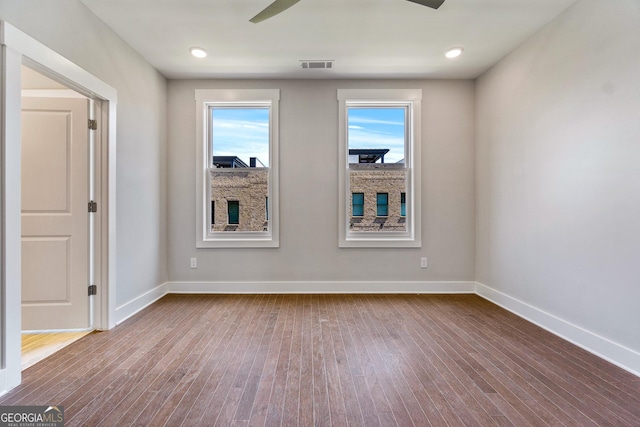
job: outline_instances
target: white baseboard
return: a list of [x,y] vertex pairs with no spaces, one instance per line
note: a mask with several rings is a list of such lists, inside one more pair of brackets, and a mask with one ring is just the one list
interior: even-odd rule
[[476,281],[476,294],[534,324],[550,332],[635,375],[640,377],[640,353],[616,343],[528,304]]
[[534,324],[640,377],[640,353],[616,343],[510,296],[478,282],[466,281],[444,281],[440,282],[424,281],[375,282],[367,281],[323,281],[269,282],[167,282],[151,290],[116,309],[116,322],[120,323],[169,293],[202,294],[306,294],[314,293],[321,294],[476,294]]
[[471,294],[475,292],[475,282],[467,281],[435,282],[318,282],[279,282],[167,282],[116,308],[116,325],[127,319],[169,293],[208,294],[248,294],[319,293],[411,293],[415,294],[424,293],[438,293],[453,294],[462,293]]
[[295,281],[286,282],[168,282],[168,293],[206,293],[229,294],[253,294],[257,293],[270,294],[283,294],[287,293],[296,294],[316,293],[321,294],[346,294],[389,293],[393,294],[406,293],[416,294],[425,293],[446,293],[450,294],[463,293],[475,293],[475,282],[467,281],[436,282],[416,281],[382,282],[360,281]]
[[122,322],[158,300],[168,293],[168,283],[164,283],[126,303],[121,306],[116,308],[116,325]]
[[7,384],[6,377],[6,369],[0,369],[0,397],[8,392],[9,388]]

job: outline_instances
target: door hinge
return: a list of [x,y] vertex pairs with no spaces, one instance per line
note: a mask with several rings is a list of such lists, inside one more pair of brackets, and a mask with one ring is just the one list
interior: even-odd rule
[[97,203],[93,201],[90,201],[88,204],[88,212],[93,213],[97,212]]
[[88,288],[88,295],[90,296],[97,295],[97,285],[90,285]]
[[96,130],[97,128],[97,120],[91,119],[89,119],[88,122],[88,128],[91,130]]

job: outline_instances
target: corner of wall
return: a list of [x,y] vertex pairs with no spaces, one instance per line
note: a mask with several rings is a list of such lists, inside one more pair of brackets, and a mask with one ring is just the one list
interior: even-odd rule
[[134,315],[155,302],[167,294],[169,287],[169,283],[166,282],[148,291],[128,302],[116,308],[116,326]]
[[635,375],[640,377],[640,353],[612,341],[542,310],[481,283],[476,281],[476,294],[489,301],[544,329],[565,340],[617,366]]

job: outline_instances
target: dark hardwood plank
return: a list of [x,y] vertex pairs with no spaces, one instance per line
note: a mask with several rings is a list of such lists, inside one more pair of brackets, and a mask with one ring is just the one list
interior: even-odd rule
[[[257,385],[253,405],[249,408],[250,412],[247,425],[265,425],[270,408],[271,399],[274,398],[274,405],[277,409],[281,408],[283,394],[286,377],[286,364],[290,350],[290,314],[291,300],[286,296],[281,296],[281,304],[273,311],[278,313],[279,321],[276,321],[273,333],[264,361],[262,371]],[[276,418],[281,419],[281,412],[277,410]]]
[[[346,327],[348,331],[348,336],[353,344],[353,353],[354,361],[357,366],[352,370],[357,382],[367,386],[358,390],[368,390],[366,395],[373,403],[372,412],[380,421],[383,426],[396,424],[392,412],[390,405],[382,385],[376,372],[376,367],[370,357],[367,349],[367,345],[370,341],[370,337],[366,336],[358,321],[359,316],[357,303],[358,297],[349,295],[344,297],[348,299],[348,305],[341,308],[346,320]],[[393,424],[389,424],[389,422],[383,422],[383,418],[393,420]]]
[[[335,342],[340,341],[340,337],[335,337],[337,320],[336,321],[335,316],[328,313],[332,306],[331,301],[331,297],[326,295],[318,302],[318,310],[321,340],[326,360],[325,365],[325,372],[330,411],[329,418],[329,425],[349,425],[347,418],[347,409],[345,405],[345,400],[342,389],[342,383],[338,370],[338,366],[339,362],[336,356]],[[360,412],[358,407],[356,414]]]
[[[266,318],[269,314],[265,306],[266,296],[254,296],[254,303],[250,310],[255,314],[252,320],[243,325],[234,338],[240,345],[236,352],[230,353],[223,368],[214,374],[216,388],[211,387],[207,401],[200,412],[203,425],[216,425],[219,418],[230,420],[236,408],[234,405],[239,398],[250,368],[257,347],[257,343],[264,331]],[[208,390],[203,390],[204,394]]]
[[195,349],[199,357],[197,362],[151,419],[150,425],[160,424],[167,420],[167,425],[179,425],[183,420],[198,421],[200,417],[189,416],[189,413],[201,413],[206,404],[207,392],[213,385],[212,379],[215,373],[242,343],[233,338],[243,323],[250,322],[253,313],[249,308],[251,302],[249,298],[239,297],[230,302],[228,307],[216,307],[215,311],[222,314],[218,321],[214,318],[206,318],[202,320],[210,334],[210,339],[205,345],[199,346]]
[[299,425],[314,425],[314,419],[315,415],[314,408],[314,375],[313,356],[312,305],[311,301],[314,296],[308,295],[304,295],[302,301],[302,309],[300,322],[301,326],[300,359],[300,366],[299,389],[298,414],[297,421]]
[[90,334],[23,372],[23,384],[0,398],[0,405],[64,405],[67,426],[351,426],[640,426],[640,379],[474,295],[168,295],[112,330]]
[[[192,315],[192,322],[207,325],[201,328],[193,328],[176,347],[174,351],[166,354],[158,365],[159,374],[154,382],[142,394],[134,391],[127,396],[129,401],[123,401],[117,407],[113,408],[111,416],[106,418],[114,425],[129,425],[135,423],[148,426],[152,417],[158,412],[166,408],[171,410],[175,404],[170,400],[176,393],[176,389],[181,396],[185,393],[184,386],[191,383],[194,377],[194,372],[200,372],[202,362],[206,355],[201,349],[217,337],[217,332],[221,333],[227,329],[223,327],[223,312],[218,312],[213,305],[204,312],[202,318]],[[213,335],[207,326],[213,323],[220,326]],[[89,419],[88,423],[92,425],[99,425],[96,419]]]
[[275,426],[280,424],[284,417],[284,409],[289,369],[293,355],[292,339],[293,329],[296,313],[297,301],[295,296],[286,296],[284,300],[286,308],[282,313],[282,333],[280,342],[274,342],[274,347],[273,374],[265,376],[261,379],[261,386],[264,391],[264,398],[257,398],[258,403],[263,400],[265,403],[254,408],[254,412],[250,420],[250,424],[259,425]]

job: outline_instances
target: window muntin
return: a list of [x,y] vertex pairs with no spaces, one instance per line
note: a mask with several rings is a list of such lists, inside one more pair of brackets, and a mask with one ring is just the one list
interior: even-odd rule
[[360,217],[364,216],[364,193],[352,193],[352,216],[355,217]]
[[376,196],[377,205],[376,210],[376,216],[379,217],[386,217],[389,215],[388,202],[388,193],[377,193]]
[[[198,107],[197,125],[202,131],[198,138],[198,163],[203,166],[200,170],[197,189],[198,197],[198,217],[196,247],[277,247],[279,231],[278,218],[278,112],[279,90],[196,90],[196,103]],[[223,208],[216,218],[215,204]]]
[[[420,155],[420,136],[421,90],[395,90],[339,89],[338,93],[339,111],[340,174],[339,179],[340,190],[339,211],[340,226],[339,243],[341,247],[420,247],[420,162],[416,161]],[[365,199],[372,204],[364,207],[362,217],[353,217],[353,193],[363,193]],[[378,198],[378,193],[386,193],[386,204]]]

